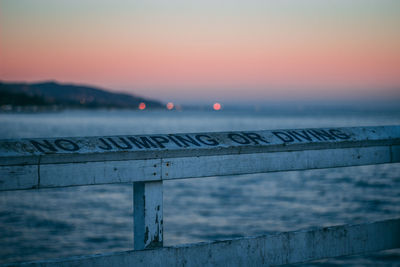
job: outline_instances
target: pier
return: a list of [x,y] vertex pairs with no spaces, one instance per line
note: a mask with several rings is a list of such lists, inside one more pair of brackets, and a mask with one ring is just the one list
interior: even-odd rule
[[265,266],[304,262],[325,258],[365,253],[396,248],[400,248],[400,218],[363,224],[336,226],[305,231],[288,232],[276,234],[170,247],[163,247],[163,184],[164,180],[301,170],[394,163],[400,162],[400,126],[379,126],[375,127],[296,129],[233,132],[111,136],[88,137],[16,139],[0,140],[0,191],[21,190],[120,183],[129,183],[133,184],[134,232],[134,242],[131,251],[48,260],[16,264],[23,266],[218,266]]

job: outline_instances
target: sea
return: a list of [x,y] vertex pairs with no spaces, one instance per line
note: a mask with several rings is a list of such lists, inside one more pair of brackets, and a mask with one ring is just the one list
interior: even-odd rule
[[[164,181],[164,245],[166,246],[259,235],[347,224],[356,224],[400,217],[400,164],[383,164],[368,166],[244,175]],[[107,185],[70,187],[66,188],[0,192],[0,263],[7,263],[132,250],[133,246],[133,192],[131,183]],[[229,131],[361,126],[400,125],[400,110],[387,110],[368,112],[361,109],[352,110],[330,109],[323,112],[317,110],[307,111],[294,109],[286,112],[262,110],[222,110],[217,112],[205,110],[161,111],[103,110],[67,110],[55,112],[15,113],[0,113],[0,139],[19,138],[93,136]],[[400,249],[316,261],[295,266],[400,266]]]

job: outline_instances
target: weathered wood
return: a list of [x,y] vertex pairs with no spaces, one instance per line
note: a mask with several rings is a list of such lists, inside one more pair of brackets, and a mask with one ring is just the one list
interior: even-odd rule
[[394,149],[390,146],[380,146],[378,147],[367,147],[311,150],[283,152],[244,154],[174,158],[143,160],[115,161],[57,164],[49,164],[17,166],[0,166],[0,190],[7,190],[41,188],[73,186],[146,181],[153,181],[188,178],[270,172],[353,166],[399,162],[398,150]]
[[147,159],[185,157],[261,153],[322,149],[396,145],[400,145],[400,126],[382,126],[378,127],[336,128],[257,131],[251,132],[232,132],[149,135],[97,137],[21,139],[11,140],[0,140],[0,165],[36,165],[40,156],[40,164],[71,163],[98,161],[134,160]]
[[154,248],[158,248],[163,246],[163,188],[162,181],[158,181],[154,182],[135,182],[134,185],[133,205],[134,209],[134,249],[138,250]]
[[34,165],[20,166],[0,166],[0,191],[18,189],[25,189],[38,188],[39,182],[38,176],[39,170],[38,165]]
[[157,180],[161,180],[161,160],[157,159],[151,160],[139,160],[117,161],[94,162],[59,164],[46,164],[40,165],[40,188],[53,187],[73,186],[80,185],[89,185],[115,183],[122,183],[140,181]]
[[154,159],[152,160],[107,161],[103,162],[69,163],[67,164],[48,164],[17,166],[0,166],[0,191],[8,190],[31,189],[73,186],[82,185],[92,185],[118,183],[123,183],[139,181],[150,181],[161,180],[161,159]]
[[[180,178],[293,170],[295,170],[400,162],[400,126],[339,128],[242,132],[135,136],[78,138],[64,139],[42,139],[0,140],[0,190],[9,190],[125,182],[166,180]],[[28,177],[25,173],[33,175]]]
[[244,174],[283,171],[325,168],[366,165],[371,164],[392,163],[390,147],[367,147],[365,148],[351,148],[297,151],[288,152],[263,153],[232,155],[191,157],[167,159],[163,161],[162,176],[163,180],[213,176]]
[[391,146],[391,161],[394,162],[400,162],[400,145],[396,146]]
[[[26,263],[20,266],[39,266],[44,267],[61,266],[65,267],[80,266],[144,266],[148,267],[155,266],[265,266],[297,263],[325,258],[350,255],[382,250],[400,248],[400,219],[395,219],[365,224],[338,226],[306,231],[289,232],[257,237],[243,238],[225,241],[204,243],[174,247],[167,247],[159,249],[113,253],[101,255],[74,257],[66,259],[41,261]],[[7,266],[19,266],[13,264]]]
[[199,244],[189,246],[162,248],[163,236],[162,180],[210,176],[337,167],[400,162],[400,126],[375,127],[308,129],[264,131],[160,135],[37,139],[0,140],[0,190],[9,190],[129,182],[134,182],[134,248],[138,251],[29,263],[25,264],[29,266],[120,266],[136,265],[157,266],[171,265],[198,266],[229,266],[234,265],[249,266],[286,264],[400,247],[400,219],[390,220],[364,225],[332,227],[319,230],[294,232],[275,235]]

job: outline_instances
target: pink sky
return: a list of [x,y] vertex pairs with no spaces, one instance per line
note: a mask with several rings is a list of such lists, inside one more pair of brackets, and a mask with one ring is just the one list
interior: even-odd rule
[[279,4],[266,1],[245,1],[231,7],[228,1],[223,1],[227,6],[214,6],[211,0],[193,8],[182,1],[174,1],[167,5],[160,2],[149,4],[137,2],[137,6],[119,2],[111,7],[108,1],[100,1],[94,6],[89,1],[57,4],[52,1],[21,1],[0,1],[0,80],[13,81],[38,81],[51,79],[66,82],[95,85],[119,91],[123,91],[167,101],[187,102],[228,101],[259,101],[264,99],[315,98],[381,97],[400,97],[400,5],[395,1],[353,1],[331,1],[335,4],[322,4],[315,1],[283,1]]

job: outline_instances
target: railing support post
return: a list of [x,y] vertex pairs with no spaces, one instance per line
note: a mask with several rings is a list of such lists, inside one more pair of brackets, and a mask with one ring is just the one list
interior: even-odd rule
[[163,247],[163,186],[162,181],[154,181],[150,182],[135,182],[133,185],[134,189],[133,191],[134,235],[134,250],[140,250],[159,247]]

